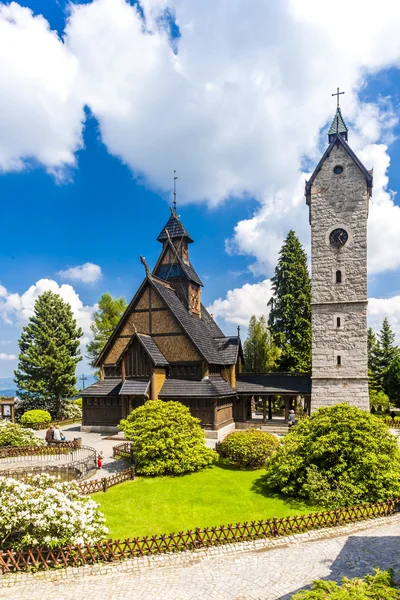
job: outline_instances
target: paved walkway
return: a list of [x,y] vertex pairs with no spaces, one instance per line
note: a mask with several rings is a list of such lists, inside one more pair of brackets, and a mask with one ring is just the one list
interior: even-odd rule
[[394,568],[396,580],[400,580],[400,515],[364,529],[334,537],[291,543],[283,547],[243,551],[229,549],[200,554],[192,553],[177,554],[172,557],[158,557],[158,565],[148,559],[131,560],[114,565],[103,565],[106,571],[95,574],[88,572],[82,577],[82,570],[76,570],[76,575],[69,574],[68,579],[52,581],[40,574],[25,576],[24,584],[0,589],[0,600],[47,600],[52,597],[62,600],[98,600],[103,597],[112,600],[196,600],[200,599],[219,600],[289,600],[292,594],[308,585],[316,578],[334,579],[340,581],[344,575],[350,578],[371,573],[374,567]]

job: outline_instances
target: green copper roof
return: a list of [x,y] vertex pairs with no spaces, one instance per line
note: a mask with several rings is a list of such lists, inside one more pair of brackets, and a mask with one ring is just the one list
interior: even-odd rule
[[343,119],[340,108],[337,108],[337,110],[332,122],[330,128],[328,132],[328,135],[342,134],[348,132],[348,129]]

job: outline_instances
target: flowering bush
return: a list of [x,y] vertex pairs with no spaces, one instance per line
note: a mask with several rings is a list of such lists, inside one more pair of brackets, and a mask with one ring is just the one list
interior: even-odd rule
[[0,421],[0,447],[7,446],[43,446],[45,442],[37,436],[33,430],[23,427],[20,425],[5,421]]
[[71,419],[82,420],[82,408],[74,401],[67,401],[62,404],[61,408],[61,412],[60,419]]
[[104,525],[105,519],[98,509],[98,504],[89,498],[81,496],[79,485],[75,482],[63,482],[53,476],[43,473],[37,475],[33,475],[23,482],[12,479],[0,479],[0,538],[3,550],[40,546],[51,548],[72,544],[94,543],[104,538],[109,531]]
[[45,426],[50,424],[51,420],[51,416],[49,412],[41,409],[37,409],[35,410],[31,410],[27,411],[21,416],[20,423],[23,425],[28,427],[37,425],[38,426]]

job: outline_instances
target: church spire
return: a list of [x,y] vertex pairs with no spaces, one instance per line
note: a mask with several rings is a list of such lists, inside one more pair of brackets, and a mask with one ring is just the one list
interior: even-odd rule
[[332,142],[336,135],[341,135],[345,141],[348,141],[348,129],[343,119],[340,107],[339,100],[339,96],[346,92],[340,92],[338,87],[337,92],[331,95],[337,97],[337,106],[336,113],[331,124],[328,134],[329,143]]

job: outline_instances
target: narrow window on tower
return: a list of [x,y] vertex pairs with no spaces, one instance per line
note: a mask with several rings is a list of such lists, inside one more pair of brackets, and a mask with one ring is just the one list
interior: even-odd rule
[[339,328],[341,327],[341,319],[342,318],[338,317],[336,319],[336,327]]
[[337,366],[340,367],[341,365],[341,356],[339,355],[337,355]]
[[336,283],[342,283],[342,274],[341,270],[337,270],[336,273]]

